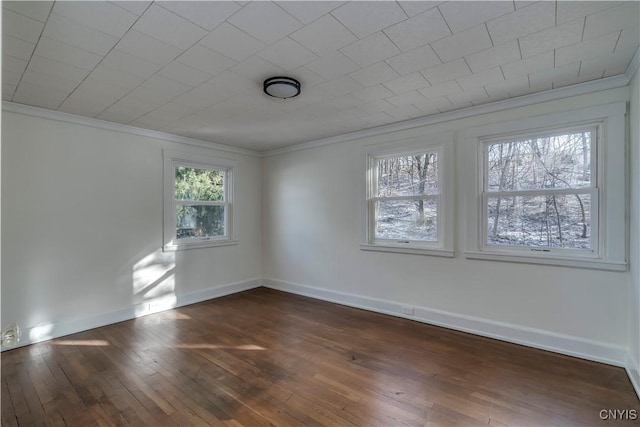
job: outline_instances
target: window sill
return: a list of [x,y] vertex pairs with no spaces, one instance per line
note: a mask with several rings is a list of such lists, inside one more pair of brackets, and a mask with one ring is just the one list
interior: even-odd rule
[[627,263],[621,262],[605,261],[601,259],[578,258],[572,257],[554,257],[527,255],[507,254],[470,251],[464,253],[467,259],[498,261],[520,263],[569,267],[598,270],[615,271],[623,272],[627,270]]
[[364,251],[389,252],[390,253],[402,253],[418,255],[435,256],[453,258],[455,254],[454,251],[431,248],[422,248],[414,246],[409,246],[407,247],[401,246],[383,245],[377,244],[360,244],[360,249]]
[[203,248],[215,247],[236,245],[240,244],[238,240],[222,240],[218,241],[207,241],[201,242],[185,243],[177,245],[173,244],[168,244],[163,246],[163,252],[181,251],[184,250]]

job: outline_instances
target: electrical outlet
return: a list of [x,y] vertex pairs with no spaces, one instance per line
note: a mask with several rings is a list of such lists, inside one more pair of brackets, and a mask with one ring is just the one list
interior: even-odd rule
[[412,307],[407,306],[403,306],[402,309],[402,314],[409,315],[414,315],[414,308]]

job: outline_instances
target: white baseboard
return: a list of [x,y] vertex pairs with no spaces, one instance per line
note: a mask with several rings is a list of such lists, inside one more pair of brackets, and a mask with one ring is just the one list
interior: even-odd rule
[[26,328],[21,331],[21,338],[18,345],[8,347],[2,346],[1,351],[8,350],[92,329],[99,327],[124,321],[143,316],[208,300],[259,287],[262,281],[258,278],[248,280],[235,282],[177,296],[163,297],[132,305],[122,309],[89,317],[58,321]]
[[414,310],[414,315],[407,315],[402,313],[402,307],[407,305],[402,303],[377,299],[359,295],[302,285],[275,279],[263,279],[262,284],[265,287],[358,308],[403,318],[496,339],[576,357],[622,367],[626,367],[627,352],[626,348],[580,338],[517,325],[421,307],[412,306]]
[[640,362],[634,359],[630,352],[627,355],[627,359],[625,367],[628,376],[632,384],[639,399],[640,399]]

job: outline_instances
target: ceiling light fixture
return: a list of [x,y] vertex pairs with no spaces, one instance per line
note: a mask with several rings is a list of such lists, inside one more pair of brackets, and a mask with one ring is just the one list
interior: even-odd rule
[[301,87],[300,82],[293,78],[280,76],[272,77],[265,80],[263,85],[263,89],[266,94],[273,97],[284,99],[295,97],[299,95],[301,91]]

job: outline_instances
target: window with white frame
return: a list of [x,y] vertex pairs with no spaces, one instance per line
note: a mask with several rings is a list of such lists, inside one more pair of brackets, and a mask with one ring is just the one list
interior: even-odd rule
[[445,256],[453,256],[449,235],[445,231],[445,224],[449,226],[449,221],[445,217],[445,211],[450,210],[451,197],[445,197],[445,176],[451,173],[451,161],[450,144],[430,145],[403,149],[404,143],[393,148],[373,150],[366,154],[367,168],[366,227],[362,249],[431,254]]
[[557,129],[483,140],[483,190],[482,194],[483,242],[486,246],[544,252],[554,250],[582,255],[598,255],[598,206],[597,163],[594,158],[597,148],[599,124],[590,124],[571,128]]
[[165,151],[165,179],[164,246],[165,250],[171,250],[215,246],[236,243],[232,238],[232,179],[234,162],[216,159],[204,160],[202,156]]
[[625,104],[612,104],[474,128],[467,131],[467,143],[475,142],[478,149],[474,159],[473,150],[465,151],[464,180],[477,183],[475,193],[466,185],[467,247],[465,254],[468,258],[523,262],[613,270],[626,270],[626,215]]

